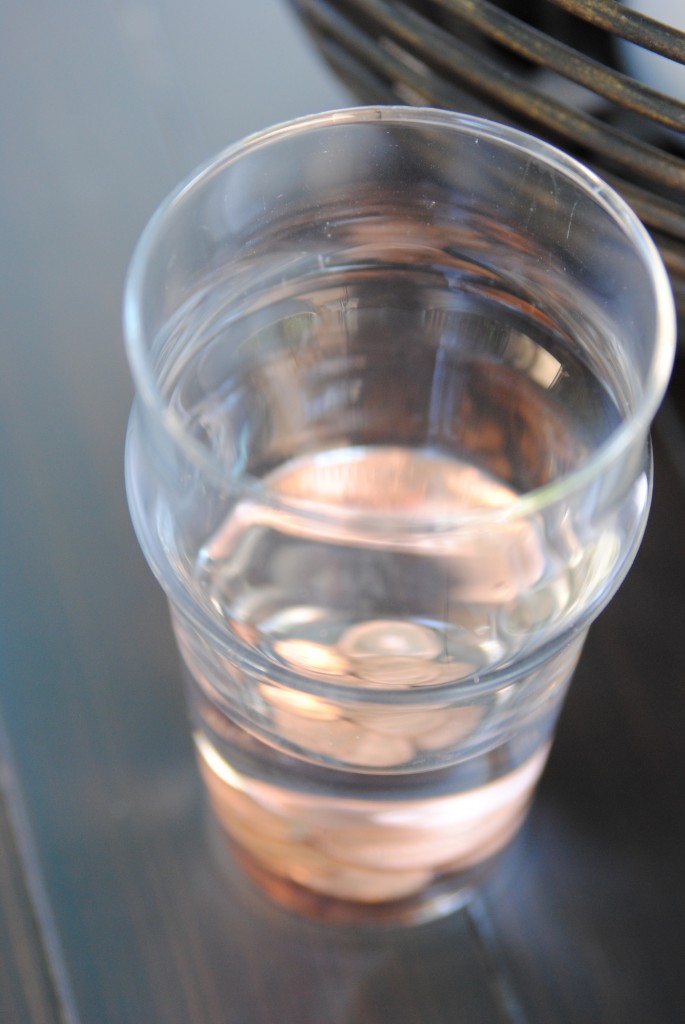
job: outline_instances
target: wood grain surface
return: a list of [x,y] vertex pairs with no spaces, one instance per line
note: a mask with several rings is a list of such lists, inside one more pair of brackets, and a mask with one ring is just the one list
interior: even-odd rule
[[0,18],[0,305],[3,363],[0,379],[0,712],[7,738],[1,748],[0,861],[0,1019],[3,1024],[445,1024],[638,1024],[681,1021],[685,994],[685,816],[683,804],[685,708],[685,471],[679,382],[658,426],[655,502],[647,536],[630,578],[592,631],[533,813],[506,866],[469,909],[435,924],[405,931],[335,929],[299,919],[268,904],[215,849],[192,756],[179,673],[166,607],[132,536],[123,489],[123,443],[132,389],[123,354],[119,316],[122,283],[131,248],[154,206],[183,174],[233,138],[284,117],[346,102],[282,4],[272,0],[185,3],[174,0],[75,0],[62,4],[27,0],[4,5]]

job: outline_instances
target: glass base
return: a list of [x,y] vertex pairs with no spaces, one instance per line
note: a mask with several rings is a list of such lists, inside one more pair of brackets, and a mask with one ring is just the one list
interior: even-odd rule
[[[199,766],[206,786],[209,806],[235,861],[275,901],[311,918],[348,923],[373,922],[399,924],[420,922],[440,917],[461,907],[492,870],[521,827],[550,745],[546,740],[516,767],[464,789],[442,791],[435,783],[454,783],[453,772],[388,777],[379,773],[369,781],[377,788],[368,790],[369,778],[329,770],[317,769],[273,752],[240,731],[241,744],[221,755],[210,738],[198,731],[195,735]],[[263,756],[245,759],[247,741]],[[305,786],[300,774],[308,772]],[[487,760],[481,768],[494,768]]]
[[482,885],[497,871],[501,869],[515,840],[494,856],[468,870],[437,876],[427,888],[407,898],[375,903],[362,903],[319,894],[289,879],[269,871],[245,850],[220,826],[213,814],[208,811],[208,825],[212,850],[223,871],[229,874],[235,883],[236,867],[243,878],[249,880],[256,889],[272,903],[309,920],[343,926],[398,927],[421,925],[447,916],[458,911],[468,904]]

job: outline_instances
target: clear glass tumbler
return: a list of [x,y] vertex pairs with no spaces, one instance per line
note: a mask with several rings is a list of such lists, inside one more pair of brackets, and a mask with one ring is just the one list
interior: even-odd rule
[[125,331],[137,392],[127,441],[127,485],[133,522],[146,557],[167,594],[187,677],[192,730],[211,805],[239,861],[277,899],[328,918],[422,920],[457,906],[518,831],[543,768],[558,712],[589,626],[624,578],[642,536],[652,491],[648,428],[667,384],[674,353],[674,313],[667,276],[649,236],[623,201],[588,169],[541,141],[494,123],[431,109],[367,107],[318,115],[272,128],[228,149],[179,188],[154,215],[134,255],[125,297]]

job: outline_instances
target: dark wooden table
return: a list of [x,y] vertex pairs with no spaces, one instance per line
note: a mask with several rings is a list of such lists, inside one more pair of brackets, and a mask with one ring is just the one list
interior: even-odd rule
[[677,379],[656,427],[657,489],[648,535],[629,580],[593,630],[534,810],[508,866],[468,909],[440,922],[405,932],[336,930],[298,919],[271,906],[214,856],[187,730],[179,673],[164,602],[132,538],[123,490],[122,449],[131,388],[122,348],[118,315],[123,275],[135,239],[159,198],[198,162],[245,132],[279,119],[344,101],[287,12],[277,0],[108,0],[9,0],[0,12],[0,320],[3,328],[0,397],[0,1022],[10,1024],[499,1024],[677,1022],[685,1013],[685,444],[683,384]]

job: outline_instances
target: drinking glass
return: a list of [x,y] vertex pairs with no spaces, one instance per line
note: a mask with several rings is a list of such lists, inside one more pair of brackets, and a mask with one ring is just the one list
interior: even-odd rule
[[633,560],[645,526],[651,494],[650,422],[666,387],[674,354],[674,311],[665,269],[644,227],[613,190],[568,155],[507,126],[433,109],[366,107],[320,114],[271,128],[229,148],[180,187],[155,213],[134,254],[125,296],[125,335],[137,391],[127,439],[126,474],[132,519],[146,557],[168,597],[187,680],[188,703],[198,760],[216,820],[245,870],[276,898],[306,912],[343,920],[420,920],[456,908],[482,879],[520,827],[546,760],[557,717],[589,625],[613,595]]

